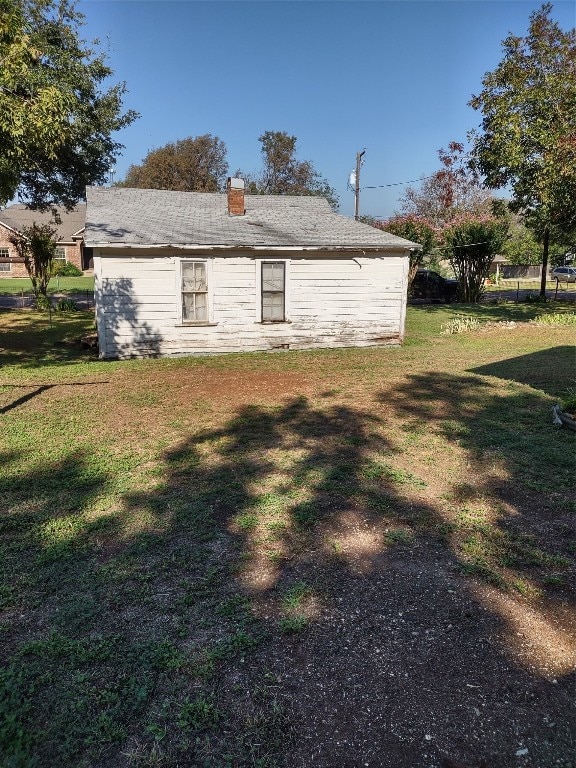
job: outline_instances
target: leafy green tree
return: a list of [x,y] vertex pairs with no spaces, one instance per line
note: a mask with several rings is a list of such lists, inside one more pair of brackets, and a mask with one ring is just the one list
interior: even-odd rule
[[297,138],[285,132],[267,131],[258,138],[262,145],[263,168],[261,172],[255,175],[239,171],[236,173],[246,180],[246,190],[252,194],[307,195],[321,196],[327,199],[334,210],[338,209],[339,202],[335,189],[330,186],[329,182],[318,173],[310,161],[301,161],[296,158],[296,146]]
[[459,283],[459,299],[467,303],[477,303],[482,299],[484,280],[488,276],[490,265],[495,255],[500,253],[508,232],[508,221],[487,216],[482,218],[474,217],[463,217],[455,220],[443,230],[442,235],[452,268]]
[[104,82],[114,73],[106,64],[104,55],[90,48],[79,36],[84,17],[75,10],[73,0],[0,0],[0,205],[16,196],[33,209],[61,205],[70,208],[84,196],[86,185],[104,182],[122,146],[112,138],[112,134],[133,122],[138,115],[132,111],[122,112],[125,84],[104,87]]
[[150,151],[140,165],[130,165],[125,179],[117,186],[184,191],[213,192],[224,190],[228,171],[226,156],[227,151],[224,142],[216,136],[206,134],[195,137],[189,137]]
[[[524,215],[510,210],[508,201],[495,198],[492,202],[492,211],[494,216],[506,220],[509,225],[509,234],[502,248],[501,253],[507,260],[509,264],[520,265],[541,265],[541,251],[542,243],[537,238],[532,230],[526,226]],[[550,233],[549,254],[549,263],[555,265],[564,263],[565,255],[568,251],[575,250],[576,232],[563,232],[552,228]]]
[[503,42],[503,59],[494,71],[487,73],[482,80],[483,90],[470,101],[471,105],[483,114],[481,131],[473,134],[473,163],[491,189],[509,186],[513,194],[512,208],[524,214],[526,221],[542,245],[543,268],[541,294],[544,298],[550,239],[554,232],[567,232],[576,228],[576,141],[575,134],[576,98],[576,29],[565,32],[550,17],[552,6],[547,3],[531,15],[528,35],[524,37],[509,35]]
[[11,237],[11,241],[15,247],[19,257],[24,259],[24,264],[30,278],[37,307],[47,303],[47,288],[51,276],[56,249],[55,237],[56,231],[47,224],[40,225],[34,224],[30,227],[24,228],[20,234],[15,234]]
[[540,264],[540,245],[531,230],[526,227],[521,220],[513,219],[510,223],[510,230],[509,237],[502,246],[501,255],[505,256],[509,264],[517,265],[535,265]]
[[410,252],[410,260],[408,282],[410,287],[418,269],[431,254],[437,242],[437,231],[429,220],[413,215],[397,215],[389,219],[377,222],[373,225],[382,230],[418,243],[421,247]]

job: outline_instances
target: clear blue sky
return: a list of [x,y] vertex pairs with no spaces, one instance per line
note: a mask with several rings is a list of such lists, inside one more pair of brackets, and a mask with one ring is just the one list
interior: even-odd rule
[[[542,4],[525,0],[444,1],[408,0],[361,2],[292,0],[181,2],[134,0],[82,0],[78,7],[86,16],[85,38],[99,37],[117,79],[126,81],[128,92],[124,105],[140,112],[141,118],[118,135],[125,148],[117,167],[116,180],[122,178],[130,164],[141,162],[148,150],[182,138],[208,133],[219,136],[227,145],[230,171],[260,169],[260,135],[267,130],[287,131],[298,138],[298,158],[312,161],[319,172],[339,191],[342,214],[353,214],[353,195],[345,188],[358,151],[366,148],[361,185],[380,185],[413,180],[438,169],[437,150],[452,140],[465,140],[467,132],[480,123],[480,116],[466,104],[480,90],[482,75],[496,66],[501,58],[501,43],[508,33],[525,34],[531,13]],[[360,213],[383,217],[393,214],[404,186],[362,191]],[[575,3],[555,2],[552,16],[565,29],[575,26]]]

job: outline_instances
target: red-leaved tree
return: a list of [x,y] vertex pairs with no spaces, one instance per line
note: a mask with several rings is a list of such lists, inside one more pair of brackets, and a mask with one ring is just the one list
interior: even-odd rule
[[400,200],[401,206],[400,215],[408,215],[427,220],[436,228],[440,229],[446,226],[459,215],[465,214],[474,215],[481,215],[489,213],[492,195],[481,183],[469,166],[468,158],[463,144],[453,141],[448,144],[448,149],[440,149],[438,152],[441,168],[429,178],[423,180],[419,187],[409,186]]

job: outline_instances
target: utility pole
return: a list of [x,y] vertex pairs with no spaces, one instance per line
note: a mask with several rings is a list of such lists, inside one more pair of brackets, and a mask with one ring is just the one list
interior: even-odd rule
[[365,149],[361,152],[357,152],[356,155],[355,183],[355,212],[354,217],[356,221],[359,219],[359,204],[360,182],[360,176],[361,160],[366,151]]

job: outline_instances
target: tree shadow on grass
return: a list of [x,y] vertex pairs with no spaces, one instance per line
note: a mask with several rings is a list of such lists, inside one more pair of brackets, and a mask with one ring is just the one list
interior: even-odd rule
[[573,311],[573,304],[569,302],[558,302],[553,304],[521,303],[510,301],[503,301],[499,303],[488,302],[473,304],[454,303],[450,304],[434,304],[414,305],[410,308],[415,315],[421,313],[431,316],[438,314],[453,316],[471,315],[480,319],[500,320],[504,321],[525,322],[536,319],[542,315],[556,312],[560,310]]
[[[4,551],[2,567],[5,586],[18,573],[33,575],[39,561],[60,560],[65,553],[73,557],[83,548],[82,537],[85,530],[81,515],[90,509],[93,502],[102,492],[109,480],[108,476],[93,464],[89,456],[82,451],[75,451],[56,461],[46,460],[41,467],[36,467],[27,472],[11,473],[10,466],[22,456],[15,452],[2,456],[2,475],[0,479],[0,497],[2,501],[2,511],[0,525],[3,535],[2,544]],[[58,578],[53,586],[55,590],[61,585]],[[20,553],[27,553],[21,559]]]
[[537,390],[541,390],[554,397],[566,398],[568,387],[576,385],[576,346],[563,345],[496,362],[470,369],[470,372],[485,376],[490,376],[527,385]]
[[[34,388],[26,387],[24,388],[31,390],[4,406],[0,407],[0,416],[26,403],[30,400],[46,391],[51,389],[54,385],[43,385]],[[4,389],[7,385],[2,385]],[[17,387],[20,389],[25,387]]]
[[17,391],[28,390],[14,400],[12,400],[5,405],[0,406],[0,415],[4,415],[10,411],[20,407],[24,405],[31,400],[56,387],[60,387],[79,386],[77,387],[90,386],[96,384],[109,383],[105,381],[97,382],[67,382],[56,384],[35,385],[17,384],[19,385],[7,384],[0,384],[0,393],[4,389],[10,392]]
[[83,349],[79,342],[80,336],[94,329],[94,313],[80,312],[65,315],[53,313],[52,318],[46,313],[28,311],[17,312],[12,310],[0,311],[0,367],[17,365],[23,369],[28,369],[67,365],[84,361],[95,360],[95,351]]
[[[249,692],[257,689],[263,668],[277,682],[300,734],[285,764],[318,765],[354,764],[360,754],[375,765],[413,765],[427,754],[432,766],[445,758],[467,760],[469,764],[514,765],[513,748],[519,738],[528,739],[542,766],[568,754],[566,707],[570,681],[561,648],[566,636],[550,629],[545,610],[517,607],[518,588],[539,590],[552,607],[563,599],[562,587],[538,578],[552,567],[564,574],[567,564],[556,548],[559,537],[542,543],[535,533],[545,516],[531,504],[532,491],[507,499],[502,481],[486,475],[482,449],[500,445],[500,462],[513,478],[525,474],[515,463],[527,451],[516,420],[496,429],[502,408],[520,412],[524,420],[543,399],[520,392],[504,398],[476,377],[439,377],[431,373],[391,397],[410,419],[430,420],[429,401],[441,401],[444,435],[455,440],[462,433],[465,453],[484,479],[475,487],[458,484],[442,505],[427,497],[425,480],[396,463],[396,446],[383,435],[384,420],[375,412],[343,406],[314,407],[302,397],[273,408],[244,407],[221,429],[200,432],[166,454],[165,483],[160,495],[137,494],[126,500],[128,510],[170,511],[169,530],[214,534],[200,568],[217,569],[229,588],[240,589],[239,599],[249,599],[250,615],[258,619],[247,635],[216,639],[223,630],[207,600],[201,601],[205,636],[213,636],[211,651],[192,634],[199,670],[210,669],[220,684],[219,701],[239,734],[245,726],[232,690],[243,690],[247,712],[255,705]],[[539,743],[547,729],[539,714],[528,715],[524,702],[541,697],[562,724],[554,742]],[[500,499],[513,510],[514,528],[496,504],[494,517],[485,506]],[[212,751],[231,747],[211,730]],[[435,729],[435,745],[422,746],[422,734]],[[199,574],[196,570],[187,588],[197,595]],[[247,662],[237,663],[252,645],[258,647]],[[529,650],[516,641],[518,634],[528,638]],[[566,510],[552,524],[565,526]],[[489,717],[475,714],[487,706],[493,714]],[[444,510],[454,505],[456,523]],[[563,681],[560,689],[549,679],[552,675]],[[494,735],[491,717],[502,724]],[[400,397],[409,390],[410,405]]]
[[[573,510],[574,470],[573,436],[552,428],[551,403],[540,392],[527,386],[508,384],[505,390],[477,376],[458,376],[434,372],[410,376],[408,386],[383,397],[404,418],[414,423],[426,421],[431,435],[453,443],[461,452],[470,468],[470,482],[455,484],[447,498],[447,508],[461,518],[463,539],[456,548],[464,558],[465,569],[501,587],[527,577],[541,594],[558,595],[550,572],[557,571],[558,581],[569,587],[571,581],[572,545],[570,538],[570,516]],[[496,376],[496,370],[509,379],[523,380],[552,388],[552,378],[538,366],[551,365],[558,375],[559,366],[566,363],[564,347],[547,354],[538,353],[474,370]],[[457,521],[445,519],[449,536],[459,527]]]
[[[155,487],[116,494],[113,508],[104,517],[92,518],[90,509],[112,479],[81,454],[1,482],[15,534],[6,573],[19,588],[9,604],[27,617],[10,624],[3,692],[12,720],[3,742],[4,754],[38,760],[39,764],[146,765],[154,759],[166,765],[222,765],[222,755],[233,765],[357,765],[360,759],[374,766],[447,765],[446,758],[475,766],[516,766],[515,751],[527,744],[536,766],[568,765],[570,684],[562,654],[538,644],[535,633],[546,630],[545,642],[560,644],[537,605],[521,609],[531,618],[523,624],[505,581],[539,569],[552,553],[552,540],[520,542],[536,563],[517,560],[517,538],[560,512],[548,501],[534,510],[532,488],[525,485],[534,454],[548,469],[560,459],[540,421],[534,427],[534,412],[546,398],[523,389],[504,395],[477,376],[414,375],[409,386],[379,396],[408,426],[422,422],[438,436],[458,444],[474,471],[474,483],[453,485],[443,503],[428,493],[426,479],[401,464],[398,445],[376,403],[373,410],[296,398],[273,407],[243,406],[223,426],[199,431],[165,452]],[[538,588],[552,601],[556,587],[541,581]],[[516,527],[510,536],[509,520],[495,502],[504,502]],[[456,514],[472,504],[460,523]],[[535,471],[528,478],[543,482]]]
[[[204,511],[221,531],[233,536],[240,546],[247,565],[246,578],[255,590],[273,588],[281,574],[284,560],[290,560],[296,550],[304,545],[307,531],[326,516],[352,507],[379,508],[389,503],[388,491],[362,475],[365,470],[365,458],[370,454],[388,455],[393,449],[375,430],[380,422],[374,415],[343,406],[333,406],[321,411],[311,408],[305,398],[297,398],[271,410],[249,405],[240,408],[236,416],[221,429],[200,432],[166,455],[166,484],[162,493],[163,504],[175,509],[166,499],[176,499],[179,513],[176,523],[186,518],[187,509],[195,515]],[[139,509],[157,503],[157,496],[137,495],[126,500],[127,505]],[[380,471],[375,464],[374,477]]]

